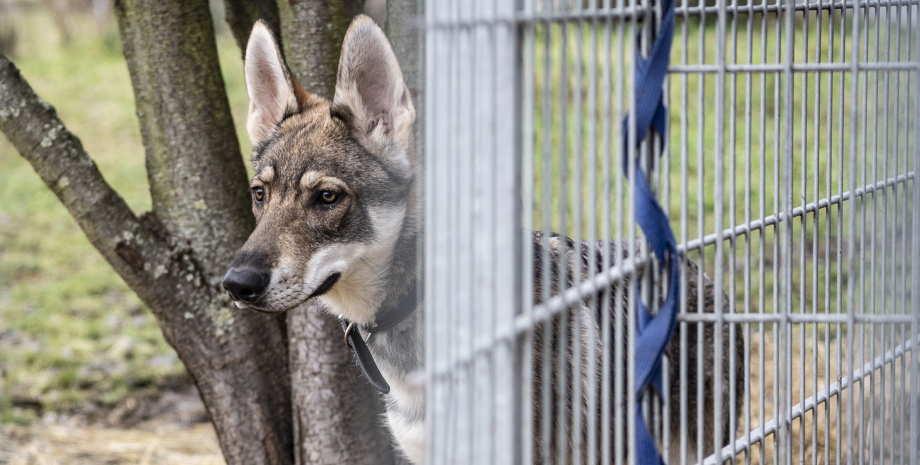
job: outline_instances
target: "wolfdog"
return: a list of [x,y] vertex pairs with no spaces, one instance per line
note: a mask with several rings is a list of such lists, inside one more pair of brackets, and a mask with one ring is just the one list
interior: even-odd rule
[[[425,463],[425,387],[411,381],[424,365],[424,303],[417,282],[422,265],[416,246],[423,238],[422,168],[415,158],[413,125],[416,113],[397,60],[385,35],[371,19],[359,15],[347,31],[341,53],[333,101],[306,92],[291,73],[268,26],[260,22],[253,28],[245,56],[245,77],[250,101],[247,129],[254,147],[252,161],[255,174],[250,185],[256,228],[235,259],[223,282],[238,307],[273,313],[284,312],[316,297],[334,315],[346,321],[345,333],[370,381],[385,393],[385,420],[400,451],[415,464]],[[687,385],[679,383],[678,336],[670,343],[670,427],[673,451],[677,451],[680,390],[687,390],[686,416],[694,426],[698,415],[704,416],[703,447],[707,454],[714,450],[714,423],[720,421],[726,444],[729,437],[729,402],[740,407],[742,376],[736,370],[735,385],[730,386],[729,345],[729,325],[723,326],[723,372],[714,373],[714,324],[697,331],[694,323],[687,335]],[[601,272],[602,254],[608,249],[613,264],[632,246],[619,242],[575,244],[567,238],[535,232],[533,236],[535,304],[542,302],[539,276],[546,265],[554,278],[565,264],[570,287],[576,267],[587,277],[589,263],[599,264],[593,272]],[[600,313],[585,302],[550,323],[552,334],[563,322],[583,333],[581,341],[599,341],[592,350],[601,351]],[[705,311],[712,311],[714,299],[713,282],[686,259],[688,312],[697,312],[700,300]],[[556,413],[547,431],[540,421],[540,402],[534,402],[534,441],[563,427],[570,451],[575,443],[586,444],[586,425],[558,424]],[[559,353],[568,354],[564,364],[586,363],[585,359],[576,360],[570,343],[565,347],[552,335],[549,353],[542,352],[545,328],[535,329],[536,363],[548,357],[558,366]],[[600,383],[554,379],[543,383],[533,379],[534,399],[540,399],[540,388],[556,389],[563,381],[586,392]],[[550,457],[543,457],[536,446],[536,463],[557,463],[559,454],[554,444]],[[694,427],[687,434],[690,453],[696,451],[697,431]],[[703,373],[703,405],[697,405],[698,371]],[[723,418],[712,418],[714,401],[722,403]],[[713,399],[713,386],[719,382],[723,387],[721,399]],[[740,367],[741,331],[737,332],[735,350]],[[546,248],[552,261],[545,265],[539,260]],[[695,352],[700,336],[706,349],[701,355]],[[549,294],[560,293],[557,278]],[[613,414],[595,409],[596,418]],[[702,300],[696,293],[702,278]],[[609,292],[611,303],[618,292]],[[728,296],[722,300],[728,312]]]

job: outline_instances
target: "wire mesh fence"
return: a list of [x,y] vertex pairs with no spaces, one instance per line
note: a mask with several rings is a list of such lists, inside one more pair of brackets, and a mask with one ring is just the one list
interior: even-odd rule
[[[674,7],[676,25],[664,101],[669,111],[664,136],[636,140],[633,119],[637,98],[635,49],[645,56],[661,27],[662,4],[651,0],[538,1],[426,1],[426,361],[428,461],[434,463],[636,463],[637,417],[645,418],[667,463],[920,463],[920,309],[912,290],[920,288],[920,193],[913,185],[920,158],[920,26],[917,0],[813,1],[678,0]],[[653,308],[662,301],[668,279],[636,228],[636,170],[642,168],[669,218],[680,249],[680,311],[675,335],[664,359],[662,395],[635,393],[637,348],[638,300]]]

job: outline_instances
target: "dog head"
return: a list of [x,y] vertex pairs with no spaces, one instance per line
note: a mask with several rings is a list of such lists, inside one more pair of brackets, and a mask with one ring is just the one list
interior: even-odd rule
[[344,38],[333,102],[306,92],[287,67],[274,36],[263,22],[256,23],[248,43],[245,58],[245,74],[250,103],[247,128],[254,147],[252,161],[255,175],[250,184],[256,228],[235,259],[222,284],[239,306],[272,313],[291,309],[317,296],[334,312],[360,324],[370,323],[387,290],[388,276],[399,239],[410,222],[415,164],[412,148],[415,113],[407,86],[386,36],[370,18],[361,15],[354,20]]

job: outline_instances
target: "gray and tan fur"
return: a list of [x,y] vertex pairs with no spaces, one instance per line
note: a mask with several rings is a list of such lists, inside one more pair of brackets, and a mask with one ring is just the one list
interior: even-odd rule
[[[738,414],[743,400],[743,341],[740,325],[735,328],[735,385],[731,386],[730,345],[730,325],[723,325],[723,368],[721,377],[715,376],[713,353],[715,341],[714,324],[707,323],[702,327],[703,355],[696,353],[700,324],[688,324],[686,359],[686,384],[680,384],[680,324],[666,352],[669,362],[669,387],[670,417],[666,423],[670,430],[670,464],[680,463],[680,401],[682,388],[687,391],[687,463],[694,463],[714,452],[713,385],[719,382],[723,387],[720,402],[722,406],[721,430],[724,446],[735,436],[730,428],[729,405],[733,400]],[[557,430],[546,432],[542,421],[542,398],[545,385],[550,385],[550,399],[556,399],[555,389],[564,384],[565,392],[571,393],[575,387],[570,376],[561,377],[560,368],[572,375],[576,358],[586,379],[590,373],[587,352],[592,349],[596,355],[593,372],[598,380],[602,372],[603,339],[601,330],[603,306],[598,298],[593,307],[587,301],[565,314],[535,328],[534,334],[533,427],[535,439],[547,433],[552,440],[550,450],[551,460],[543,460],[541,444],[536,443],[533,450],[537,463],[558,463]],[[581,277],[603,273],[605,252],[611,266],[640,251],[638,244],[629,245],[628,241],[612,241],[582,242],[579,247],[570,239],[536,232],[533,236],[534,278],[534,305],[543,303],[544,256],[549,257],[549,295],[558,295],[561,280],[559,264],[566,264],[565,287],[573,287],[577,267]],[[700,275],[697,265],[684,258],[687,312],[698,313],[698,282],[703,279],[703,308],[710,313],[714,308],[714,283],[706,274]],[[609,332],[611,344],[615,344],[616,309],[629,309],[628,277],[606,292],[611,314]],[[581,457],[588,457],[587,417],[577,428],[569,428],[566,435],[568,451],[574,451],[576,444],[582,444]],[[698,375],[702,363],[704,404],[703,457],[697,457]],[[600,382],[592,383],[582,379],[579,385],[582,412],[588,412],[588,389],[595,388],[595,399],[600,399]],[[623,336],[622,345],[614,347],[611,357],[611,373],[615,365],[614,356],[622,357],[622,367],[626,367],[628,337]],[[548,383],[538,375],[547,359],[544,344],[548,344],[550,375]],[[572,395],[568,395],[565,409],[568,427],[573,421]],[[627,313],[620,313],[621,334],[627,333]],[[600,426],[603,408],[595,406],[595,424]],[[559,405],[553,401],[549,418],[557,418]],[[722,302],[723,312],[730,312],[728,297],[723,294]],[[613,418],[615,406],[611,402],[611,411],[605,413],[611,418],[611,430],[615,429]],[[665,290],[659,286],[657,292],[660,304]],[[641,267],[633,278],[641,280],[644,272]],[[574,347],[574,340],[580,340],[583,346],[580,351]],[[600,440],[597,440],[596,457],[601,457]],[[560,363],[560,353],[565,355],[564,363]],[[657,282],[663,284],[663,276],[659,276]],[[596,342],[593,348],[588,346],[589,341]],[[548,331],[551,340],[544,341]],[[626,373],[621,373],[625,385]],[[623,420],[627,414],[624,407]],[[615,442],[612,434],[610,444]]]
[[[286,312],[316,297],[333,313],[361,325],[372,323],[378,314],[395,307],[422,273],[417,245],[422,239],[422,173],[412,148],[415,109],[394,54],[383,32],[366,16],[355,18],[344,39],[333,101],[306,93],[287,67],[271,32],[262,22],[255,25],[246,50],[245,71],[250,104],[247,128],[254,146],[252,161],[255,174],[250,186],[257,225],[225,277],[224,284],[239,307],[270,313]],[[386,422],[398,447],[413,463],[425,463],[424,388],[412,381],[422,369],[424,349],[423,311],[416,311],[394,328],[376,334],[367,344],[391,389],[386,396]],[[547,241],[539,233],[534,235],[534,247],[553,246],[553,255],[565,249],[558,238]],[[711,355],[703,360],[707,394],[712,382],[722,382],[728,392],[726,379],[713,380]],[[691,417],[695,419],[695,383],[690,383]],[[570,256],[567,267],[584,266],[586,262]],[[712,328],[703,336],[711,349]],[[584,330],[598,332],[597,325],[585,325]],[[695,380],[695,362],[690,365],[691,380]],[[698,279],[691,263],[691,284]],[[676,384],[669,395],[674,399],[678,392]],[[593,321],[587,313],[580,321]]]

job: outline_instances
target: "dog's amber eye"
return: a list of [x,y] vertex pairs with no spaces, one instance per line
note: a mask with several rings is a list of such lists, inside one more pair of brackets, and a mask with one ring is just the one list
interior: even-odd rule
[[263,188],[259,187],[253,189],[253,195],[256,201],[261,202],[263,201],[264,197],[264,192]]
[[321,202],[327,204],[331,204],[335,203],[338,199],[338,195],[333,191],[327,190],[321,191],[320,198]]

